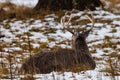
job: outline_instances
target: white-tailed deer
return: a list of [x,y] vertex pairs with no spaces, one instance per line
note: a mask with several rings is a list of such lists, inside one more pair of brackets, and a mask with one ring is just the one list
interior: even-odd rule
[[70,29],[68,25],[70,21],[72,18],[71,16],[66,24],[65,25],[65,21],[66,15],[61,18],[61,23],[66,30],[72,33],[73,37],[72,38],[72,42],[73,48],[72,50],[68,49],[62,49],[51,51],[42,51],[32,56],[25,61],[22,65],[21,70],[26,73],[49,73],[53,71],[77,71],[81,72],[79,71],[90,70],[95,69],[96,65],[95,62],[92,57],[89,51],[86,41],[87,36],[88,36],[90,31],[93,29],[94,25],[94,18],[92,12],[91,14],[92,18],[88,17],[88,18],[92,23],[92,25],[90,29],[85,31],[80,32],[80,31],[74,29]]

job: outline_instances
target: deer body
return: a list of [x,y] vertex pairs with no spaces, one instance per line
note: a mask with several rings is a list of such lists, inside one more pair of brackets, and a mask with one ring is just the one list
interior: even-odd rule
[[53,71],[73,71],[73,72],[77,70],[77,71],[81,71],[85,70],[94,69],[95,67],[95,63],[90,55],[84,53],[80,54],[82,53],[77,54],[77,56],[75,55],[75,51],[73,50],[63,49],[59,49],[61,50],[53,51],[43,51],[27,59],[26,62],[25,61],[22,65],[22,68],[21,69],[26,73],[49,73]]
[[27,73],[49,73],[53,71],[74,71],[72,72],[77,71],[77,72],[79,71],[90,70],[95,69],[96,65],[95,62],[92,57],[89,51],[86,41],[86,39],[89,33],[93,27],[91,29],[81,33],[78,31],[74,32],[71,30],[67,28],[66,29],[73,34],[72,43],[73,49],[69,50],[71,49],[61,49],[54,51],[42,51],[32,56],[25,61],[22,65],[21,70],[22,70]]

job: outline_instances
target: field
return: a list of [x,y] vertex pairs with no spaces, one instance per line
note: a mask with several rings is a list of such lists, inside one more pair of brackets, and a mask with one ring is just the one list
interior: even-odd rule
[[[72,34],[67,31],[62,28],[64,27],[60,24],[60,20],[63,15],[64,15],[65,11],[60,11],[56,12],[50,11],[44,11],[36,12],[38,11],[33,11],[31,7],[27,7],[22,5],[17,6],[16,4],[8,3],[0,3],[0,35],[2,35],[5,37],[0,38],[0,80],[7,80],[5,79],[12,80],[120,80],[120,2],[119,0],[115,0],[114,2],[111,0],[107,0],[103,2],[105,5],[105,9],[101,9],[99,8],[95,11],[93,11],[94,16],[95,20],[95,26],[91,33],[89,35],[87,39],[87,43],[89,47],[89,49],[97,65],[98,66],[94,69],[96,70],[91,70],[79,72],[52,72],[48,74],[23,74],[19,73],[19,68],[20,70],[21,65],[30,55],[34,55],[40,51],[47,50],[55,50],[60,48],[64,48],[71,49],[71,44]],[[74,17],[71,22],[70,27],[84,27],[85,29],[89,29],[92,24],[91,24],[85,16],[80,17],[83,12],[79,11],[80,12],[73,12],[72,14]]]

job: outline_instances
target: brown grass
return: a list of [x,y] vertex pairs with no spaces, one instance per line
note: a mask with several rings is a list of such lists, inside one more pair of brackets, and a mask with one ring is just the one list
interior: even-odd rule
[[0,68],[0,75],[3,74],[8,74],[9,72],[7,68]]
[[113,6],[117,6],[115,5],[120,3],[120,0],[109,0],[111,3],[111,7]]
[[113,12],[113,13],[115,12],[111,9],[115,9],[120,10],[120,7],[119,7],[115,5],[120,4],[120,0],[110,0],[105,1],[107,0],[102,0],[102,1],[105,7],[107,5],[106,1],[107,2],[109,1],[110,3],[108,10]]
[[0,16],[1,16],[0,20],[8,19],[15,18],[20,19],[33,18],[38,18],[36,19],[42,18],[40,19],[44,18],[45,15],[51,13],[52,13],[52,12],[48,10],[44,11],[45,10],[40,11],[36,11],[32,8],[25,6],[21,5],[23,6],[18,6],[12,3],[0,3]]

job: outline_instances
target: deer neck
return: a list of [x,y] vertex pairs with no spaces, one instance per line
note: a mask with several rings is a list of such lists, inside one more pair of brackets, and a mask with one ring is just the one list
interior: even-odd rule
[[74,43],[74,48],[73,48],[75,51],[75,53],[79,54],[83,53],[81,54],[88,53],[89,52],[88,47],[85,40],[81,40],[83,41],[76,41],[75,45]]

